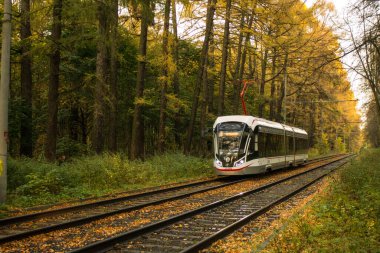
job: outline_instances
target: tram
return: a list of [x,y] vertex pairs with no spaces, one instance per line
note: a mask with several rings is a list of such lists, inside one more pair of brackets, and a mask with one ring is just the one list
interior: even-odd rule
[[217,175],[242,175],[257,174],[265,172],[305,163],[308,159],[308,135],[305,130],[256,117],[244,115],[234,115],[230,116],[222,116],[217,118],[213,126],[214,154],[215,152],[214,167]]

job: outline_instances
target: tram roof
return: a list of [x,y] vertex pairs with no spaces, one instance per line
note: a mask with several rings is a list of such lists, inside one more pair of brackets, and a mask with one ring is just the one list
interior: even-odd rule
[[227,122],[241,122],[246,124],[251,127],[253,127],[257,125],[265,126],[273,128],[282,129],[284,129],[288,131],[294,131],[295,133],[306,134],[308,133],[304,130],[296,127],[293,127],[276,122],[256,117],[243,115],[232,115],[228,116],[221,116],[217,118],[214,124],[213,128],[215,128],[217,124]]

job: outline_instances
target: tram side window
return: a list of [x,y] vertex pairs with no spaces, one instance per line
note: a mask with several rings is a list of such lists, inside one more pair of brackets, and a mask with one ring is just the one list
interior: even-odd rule
[[265,152],[265,156],[269,157],[273,156],[273,135],[268,133],[266,133],[266,139]]
[[287,136],[287,140],[288,148],[287,154],[292,155],[294,152],[294,148],[293,137],[291,136]]
[[264,157],[266,156],[265,151],[266,137],[266,133],[259,132],[258,143],[259,153],[259,157]]
[[300,138],[296,138],[296,154],[302,154],[307,153],[308,147],[308,140],[306,139]]
[[278,135],[279,147],[279,154],[277,155],[282,156],[286,154],[286,137],[283,135]]
[[301,149],[301,139],[297,137],[296,136],[295,142],[296,146],[295,147],[295,152],[296,154],[300,154],[301,152],[300,153]]
[[248,127],[245,127],[245,129],[243,133],[241,138],[240,149],[240,153],[244,153],[245,149],[244,151],[246,145],[246,141],[247,141],[249,135],[249,131]]
[[266,133],[265,150],[265,156],[270,157],[284,155],[285,151],[284,142],[284,136],[282,135]]
[[272,156],[272,135],[268,133],[266,133],[266,137],[265,152],[265,156],[269,157]]
[[303,153],[308,153],[308,139],[302,139],[303,145],[302,144],[303,150],[302,154]]
[[253,159],[258,158],[259,149],[258,146],[258,135],[257,133],[255,134],[251,134],[251,137],[248,149],[248,153],[247,158],[248,161]]

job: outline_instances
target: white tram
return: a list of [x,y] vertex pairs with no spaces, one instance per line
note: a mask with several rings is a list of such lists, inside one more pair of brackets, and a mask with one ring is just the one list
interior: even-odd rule
[[251,116],[234,115],[236,116],[226,116],[218,117],[215,122],[213,127],[215,159],[214,164],[217,175],[239,175],[256,174],[291,166],[295,166],[306,162],[308,158],[308,137],[307,132],[301,129],[285,125],[275,122]]

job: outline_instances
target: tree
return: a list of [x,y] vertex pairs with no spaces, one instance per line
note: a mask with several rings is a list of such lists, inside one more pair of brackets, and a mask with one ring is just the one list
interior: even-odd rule
[[22,110],[22,122],[20,128],[20,155],[24,155],[32,158],[33,150],[33,145],[32,134],[33,130],[32,121],[32,81],[31,58],[30,52],[31,48],[31,43],[30,39],[31,35],[30,14],[30,0],[21,0],[20,3],[20,13],[21,17],[20,34],[20,38],[22,42],[21,49],[21,88]]
[[194,131],[196,116],[198,108],[199,97],[201,88],[202,80],[204,76],[204,72],[207,61],[207,57],[209,45],[210,38],[212,30],[215,8],[216,0],[208,0],[207,8],[206,21],[206,25],[205,36],[202,47],[202,50],[199,63],[199,68],[196,80],[194,87],[194,92],[192,105],[189,125],[188,130],[186,143],[184,149],[184,153],[189,153],[191,149],[193,135]]
[[[178,64],[179,66],[179,44],[177,26],[177,17],[176,0],[172,0],[172,18],[173,36],[173,40],[172,51],[174,67],[173,80],[173,92],[176,98],[178,99],[180,90],[179,77]],[[176,145],[180,146],[181,144],[181,140],[179,131],[181,122],[180,121],[180,113],[179,111],[175,113],[174,120],[174,133]]]
[[[354,103],[344,104],[319,102],[352,99],[346,74],[337,58],[339,47],[337,37],[325,23],[330,6],[320,0],[308,9],[301,0],[261,1],[180,1],[179,6],[176,1],[118,0],[81,1],[67,0],[63,2],[62,23],[62,36],[56,44],[50,43],[53,33],[51,26],[54,22],[50,11],[54,5],[53,1],[35,1],[30,6],[30,22],[33,26],[33,36],[20,40],[21,34],[15,33],[14,62],[22,62],[22,56],[31,55],[33,62],[33,154],[38,157],[48,146],[44,144],[52,135],[46,135],[46,122],[50,117],[45,108],[55,109],[46,105],[49,67],[45,64],[52,56],[42,53],[52,51],[53,45],[58,48],[62,59],[58,69],[59,83],[55,98],[59,100],[59,106],[56,110],[56,151],[52,157],[71,156],[85,154],[90,150],[116,152],[122,150],[128,153],[133,160],[148,155],[180,148],[186,152],[197,151],[203,155],[212,154],[206,147],[209,143],[209,130],[212,122],[221,111],[223,115],[240,113],[240,84],[242,79],[250,79],[252,84],[247,91],[246,104],[250,114],[283,122],[286,115],[288,123],[308,130],[312,146],[321,138],[321,133],[325,133],[331,146],[337,137],[344,139],[348,148],[355,147],[358,142],[355,136],[356,127],[349,124],[343,125],[338,122],[347,122],[357,117]],[[17,156],[20,152],[21,137],[20,126],[25,122],[22,102],[32,97],[21,94],[23,80],[21,66],[15,63],[12,72],[13,84],[10,91],[10,153]],[[368,44],[369,62],[374,77],[378,60],[376,43]],[[129,10],[118,13],[118,3]],[[177,23],[186,24],[177,32]],[[21,0],[14,3],[21,10]],[[26,53],[21,53],[25,45],[31,49],[24,48]],[[181,11],[181,16],[177,17],[177,11]],[[21,134],[28,133],[22,129]],[[372,30],[371,38],[375,38]]]
[[133,161],[133,159],[144,159],[144,125],[143,114],[144,96],[144,92],[145,72],[147,47],[148,31],[148,26],[152,19],[152,12],[150,6],[151,2],[150,0],[146,0],[141,2],[141,30],[139,46],[138,67],[137,74],[136,91],[134,113],[132,131],[132,136],[130,152],[130,157]]
[[344,153],[346,152],[346,148],[344,143],[343,142],[341,137],[339,137],[335,139],[334,146],[334,150],[338,153]]
[[1,203],[5,202],[6,198],[7,184],[7,167],[8,145],[8,98],[9,94],[10,74],[10,60],[11,38],[12,35],[11,30],[12,4],[11,0],[5,0],[4,3],[4,14],[2,28],[2,38],[1,61],[1,70],[0,93],[0,132],[4,136],[0,136],[0,201]]
[[276,83],[276,79],[275,75],[277,66],[277,48],[275,47],[273,48],[272,63],[272,71],[271,69],[272,77],[271,83],[270,98],[270,108],[269,119],[271,120],[275,120],[275,104],[276,100],[275,99]]
[[321,137],[318,142],[317,144],[317,148],[319,152],[319,154],[327,154],[330,150],[330,146],[328,141],[328,137],[326,133],[322,133]]
[[380,115],[380,69],[379,64],[380,60],[380,30],[379,26],[380,20],[377,14],[379,10],[379,4],[375,2],[373,3],[365,1],[359,1],[353,8],[354,12],[357,16],[356,22],[360,23],[360,29],[361,37],[357,38],[356,33],[353,27],[350,23],[352,19],[352,16],[346,18],[346,24],[348,28],[350,38],[354,48],[355,55],[358,60],[357,64],[349,67],[364,79],[367,89],[372,93],[376,106],[378,115]]
[[108,24],[107,7],[107,3],[104,1],[97,1],[97,9],[98,29],[97,48],[96,71],[96,85],[95,92],[94,117],[93,140],[93,144],[94,148],[97,153],[102,153],[104,146],[104,123],[105,119],[104,112],[104,98],[107,94],[106,89],[107,80],[109,76],[107,70],[108,66],[107,57],[108,57],[107,50]]
[[109,138],[108,142],[109,150],[113,152],[117,152],[117,124],[118,102],[118,93],[117,95],[118,87],[118,57],[117,53],[118,45],[118,20],[119,16],[118,11],[118,0],[112,0],[110,4],[110,14],[109,37],[108,41],[110,58],[109,78],[110,88],[110,105],[109,128]]
[[378,114],[376,112],[376,106],[374,102],[371,102],[368,106],[366,114],[367,120],[365,129],[366,131],[366,138],[367,140],[371,145],[372,146],[376,148],[380,147],[380,118]]
[[232,84],[233,94],[232,100],[233,99],[232,103],[233,105],[233,114],[237,114],[239,97],[240,92],[239,85],[242,82],[239,79],[240,68],[243,66],[241,59],[242,53],[242,47],[244,35],[245,17],[246,17],[245,12],[242,12],[241,15],[240,24],[239,35],[238,40],[237,53],[234,72],[233,73],[233,80]]
[[51,32],[51,40],[50,63],[49,85],[48,102],[48,119],[46,136],[45,151],[45,156],[47,160],[52,161],[56,160],[57,129],[58,98],[59,79],[60,71],[60,63],[61,59],[60,52],[60,44],[62,25],[61,21],[62,17],[62,0],[53,0],[53,22]]
[[223,115],[224,109],[224,100],[226,81],[227,62],[228,54],[229,34],[229,30],[231,11],[231,0],[226,0],[225,22],[224,27],[224,32],[222,50],[222,58],[220,76],[219,90],[218,111],[218,115]]
[[162,153],[164,149],[165,141],[165,132],[166,112],[166,108],[167,100],[166,96],[168,84],[170,79],[169,70],[169,47],[168,43],[169,37],[169,26],[170,14],[171,0],[165,0],[164,17],[163,44],[162,42],[164,62],[163,67],[164,67],[163,72],[161,95],[160,112],[159,125],[158,146],[158,151]]

